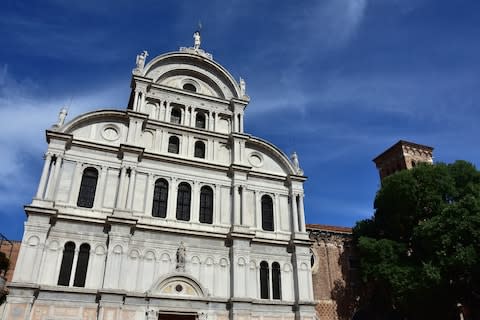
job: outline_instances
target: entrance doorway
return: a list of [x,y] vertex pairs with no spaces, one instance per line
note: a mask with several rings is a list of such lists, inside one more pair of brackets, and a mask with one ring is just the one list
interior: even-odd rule
[[196,320],[197,318],[197,316],[193,314],[174,314],[160,313],[159,316],[158,320]]

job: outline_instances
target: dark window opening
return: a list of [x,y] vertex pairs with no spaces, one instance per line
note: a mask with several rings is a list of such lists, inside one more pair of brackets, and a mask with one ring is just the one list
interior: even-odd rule
[[75,248],[75,244],[72,242],[67,242],[64,247],[63,255],[61,265],[58,282],[57,284],[60,285],[65,286],[69,286],[69,285],[71,274],[73,263]]
[[262,224],[262,229],[268,231],[273,231],[274,229],[273,212],[273,202],[271,197],[267,195],[263,195],[261,199]]
[[269,267],[267,262],[266,261],[262,261],[260,265],[260,287],[261,285],[260,291],[261,295],[261,299],[269,299]]
[[152,212],[152,216],[157,217],[165,218],[167,212],[168,190],[168,182],[163,179],[158,179],[155,183],[153,202]]
[[272,265],[272,295],[273,299],[281,299],[281,271],[280,266],[278,262],[274,262]]
[[205,146],[204,142],[200,141],[196,141],[198,142],[195,142],[194,151],[194,157],[199,158],[205,158]]
[[191,83],[187,83],[183,85],[183,89],[188,91],[195,92],[197,91],[196,87],[192,84]]
[[196,128],[200,128],[205,129],[206,127],[206,119],[205,114],[201,113],[197,113],[195,121],[195,126]]
[[176,212],[176,218],[179,220],[185,221],[189,221],[190,219],[190,215],[191,193],[191,188],[189,184],[184,182],[182,182],[178,187],[177,203]]
[[179,152],[179,144],[180,146],[179,138],[175,136],[171,136],[169,139],[168,147],[168,151],[169,153],[173,153],[178,154]]
[[89,245],[85,243],[80,246],[80,248],[78,256],[77,264],[74,281],[73,285],[77,287],[84,287],[85,285],[86,278],[88,266],[90,250],[90,245]]
[[96,189],[98,177],[98,171],[94,168],[89,167],[84,170],[81,182],[77,204],[80,207],[91,208],[93,207]]
[[172,108],[170,122],[176,124],[181,124],[181,110],[178,108],[174,108],[173,110]]
[[201,223],[205,223],[212,224],[213,222],[213,192],[211,188],[207,186],[205,186],[201,188],[200,199],[200,207],[199,218]]

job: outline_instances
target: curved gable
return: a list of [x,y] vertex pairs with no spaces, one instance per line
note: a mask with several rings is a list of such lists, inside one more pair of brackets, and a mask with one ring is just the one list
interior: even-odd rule
[[273,173],[279,175],[283,175],[296,174],[294,169],[289,159],[282,151],[272,144],[259,138],[254,137],[248,140],[245,151],[246,153],[246,158],[253,171],[256,171],[268,173]]

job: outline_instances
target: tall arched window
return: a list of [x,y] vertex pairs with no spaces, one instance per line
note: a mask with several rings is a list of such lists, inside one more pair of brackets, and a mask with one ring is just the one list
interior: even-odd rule
[[153,202],[152,211],[152,216],[157,217],[165,218],[167,210],[168,190],[168,182],[164,179],[158,179],[155,183]]
[[281,299],[281,271],[280,266],[278,262],[274,262],[272,265],[272,298],[275,299]]
[[178,220],[189,221],[190,219],[190,215],[191,193],[191,188],[189,184],[184,182],[182,182],[178,187],[177,202],[176,213],[176,217]]
[[205,158],[205,146],[204,142],[200,141],[196,141],[195,143],[194,150],[194,157],[201,158]]
[[98,172],[95,168],[89,167],[84,170],[81,182],[77,204],[80,207],[91,208],[93,207],[96,189],[98,177]]
[[176,124],[181,124],[181,109],[177,108],[173,108],[171,112],[170,122]]
[[195,122],[195,126],[196,128],[200,128],[205,129],[206,127],[206,119],[205,114],[201,113],[197,113],[196,115]]
[[85,285],[86,278],[88,266],[90,250],[90,245],[85,243],[80,246],[77,263],[74,281],[73,285],[77,287],[84,287]]
[[60,270],[58,281],[57,285],[68,286],[70,286],[69,285],[71,274],[73,263],[75,248],[75,243],[73,242],[67,242],[64,247],[63,255]]
[[262,261],[260,265],[260,289],[261,299],[269,299],[269,267],[268,262],[264,261]]
[[263,195],[261,199],[262,224],[262,229],[268,231],[274,231],[273,209],[273,202],[271,197],[267,195]]
[[205,223],[212,224],[213,222],[213,191],[210,187],[206,186],[201,187],[200,198],[200,202],[199,219],[201,223]]
[[175,136],[171,136],[169,139],[168,147],[168,151],[169,153],[173,153],[178,154],[179,152],[179,147],[180,143],[179,138]]

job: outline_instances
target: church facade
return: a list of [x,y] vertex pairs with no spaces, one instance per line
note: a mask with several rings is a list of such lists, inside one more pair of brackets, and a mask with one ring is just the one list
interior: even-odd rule
[[248,319],[316,319],[312,285],[310,242],[305,224],[303,198],[303,183],[306,179],[295,155],[290,159],[273,144],[244,132],[244,113],[249,101],[243,80],[237,81],[201,47],[198,33],[194,46],[158,56],[147,62],[147,51],[139,55],[132,74],[130,99],[126,110],[100,110],[83,114],[65,123],[66,110],[61,111],[58,123],[45,133],[48,145],[37,193],[25,210],[28,216],[13,279],[10,283],[3,319],[59,320]]

